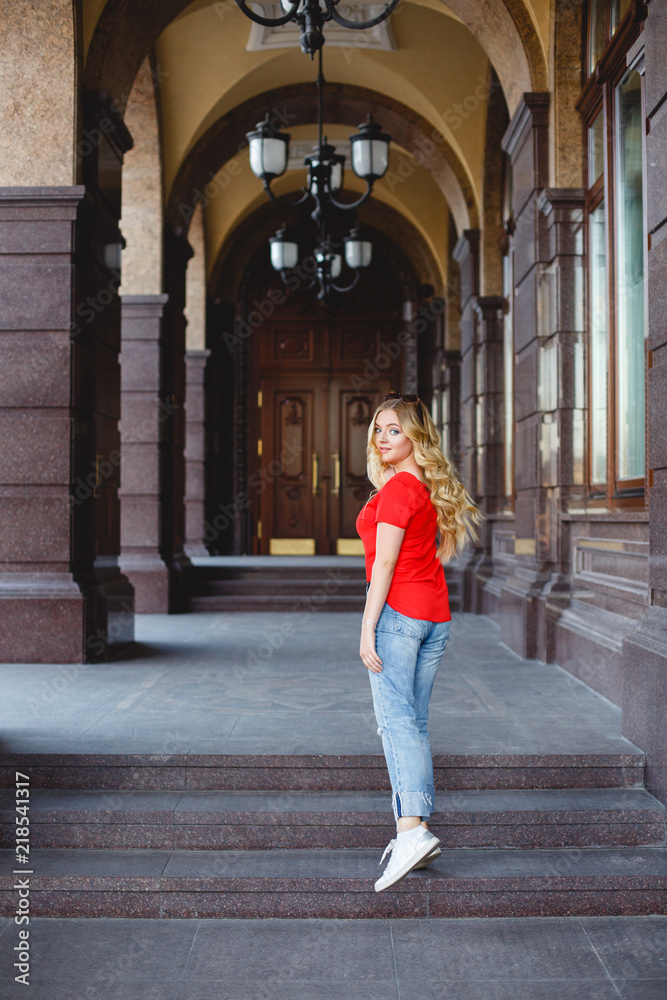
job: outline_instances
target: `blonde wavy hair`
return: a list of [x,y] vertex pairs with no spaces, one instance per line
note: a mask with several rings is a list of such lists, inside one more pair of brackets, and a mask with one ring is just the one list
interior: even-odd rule
[[437,512],[437,526],[440,539],[436,554],[442,563],[446,563],[459,554],[469,540],[477,541],[478,537],[475,525],[485,518],[460,481],[455,466],[442,452],[440,435],[424,403],[419,399],[415,402],[399,399],[389,399],[380,404],[373,415],[368,432],[367,443],[367,458],[371,481],[378,491],[385,483],[382,456],[376,444],[374,429],[378,415],[381,411],[391,410],[395,411],[403,433],[413,442],[415,462],[421,469],[431,492],[431,500]]

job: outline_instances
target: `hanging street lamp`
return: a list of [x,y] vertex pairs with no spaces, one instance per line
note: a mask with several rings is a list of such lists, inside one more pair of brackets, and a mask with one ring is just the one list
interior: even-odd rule
[[371,28],[383,22],[395,9],[400,0],[390,0],[376,17],[363,21],[353,21],[342,16],[337,10],[338,0],[296,0],[292,3],[288,0],[281,0],[281,6],[285,14],[275,18],[268,18],[253,11],[247,5],[246,0],[236,0],[237,4],[246,16],[256,23],[268,27],[277,27],[291,21],[297,23],[300,29],[300,44],[303,52],[313,58],[314,53],[321,50],[325,40],[322,31],[323,24],[331,20],[340,26],[354,30],[363,30]]
[[[372,258],[372,243],[355,226],[343,240],[344,248],[334,242],[330,232],[330,223],[336,213],[354,210],[368,200],[375,182],[386,174],[389,164],[389,148],[391,139],[369,113],[354,135],[350,136],[351,148],[351,164],[353,171],[366,185],[365,191],[353,202],[340,201],[335,194],[342,189],[346,156],[337,153],[323,134],[323,96],[322,51],[320,47],[318,51],[319,70],[317,80],[318,102],[318,144],[304,160],[308,172],[306,185],[294,201],[277,198],[271,187],[274,180],[285,173],[288,161],[290,136],[272,126],[269,115],[247,134],[250,165],[253,172],[262,182],[267,195],[277,204],[289,208],[311,207],[310,215],[318,230],[314,253],[317,277],[320,283],[319,299],[326,301],[332,290],[342,292],[351,290],[358,282],[360,269],[368,267]],[[286,279],[286,273],[298,263],[299,247],[288,235],[284,225],[270,240],[271,265]],[[335,280],[340,276],[343,260],[342,248],[346,265],[355,272],[354,281],[344,286],[337,285]]]

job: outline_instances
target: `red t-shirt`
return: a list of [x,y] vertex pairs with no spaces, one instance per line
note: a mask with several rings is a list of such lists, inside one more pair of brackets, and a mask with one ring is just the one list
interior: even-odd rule
[[415,618],[438,622],[451,620],[448,597],[443,565],[436,555],[437,513],[431,501],[429,488],[410,472],[402,471],[393,475],[364,506],[357,517],[356,529],[364,545],[367,580],[370,580],[376,552],[376,523],[382,521],[406,528],[386,600],[390,607],[404,615]]

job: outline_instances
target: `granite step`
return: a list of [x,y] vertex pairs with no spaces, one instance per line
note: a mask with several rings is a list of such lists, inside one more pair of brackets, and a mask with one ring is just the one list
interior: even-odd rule
[[[394,887],[377,894],[373,885],[381,872],[380,859],[384,843],[380,840],[375,850],[268,850],[264,851],[122,850],[91,850],[35,849],[31,854],[29,882],[31,917],[84,916],[186,918],[234,917],[311,918],[454,917],[667,914],[667,849],[657,847],[538,849],[527,850],[445,849],[429,868],[413,872]],[[14,853],[9,849],[0,851],[0,915],[13,917],[16,907]]]
[[[171,791],[32,789],[30,801],[30,835],[32,848],[154,848],[211,850],[230,849],[256,850],[316,848],[371,848],[395,835],[389,794],[385,792],[263,791]],[[429,826],[446,847],[542,848],[665,845],[666,807],[644,789],[608,789],[472,790],[438,794]],[[0,793],[0,847],[11,847],[15,836],[14,792],[9,790]]]
[[188,599],[188,607],[190,612],[276,611],[297,612],[301,610],[329,612],[358,612],[362,615],[365,605],[365,597],[362,587],[358,587],[359,592],[350,594],[328,593],[322,588],[316,588],[311,592],[301,590],[296,593],[232,593],[226,594],[212,593],[201,595],[191,594]]
[[354,564],[342,563],[342,557],[335,557],[331,560],[319,561],[316,556],[311,562],[311,557],[303,557],[297,559],[293,565],[283,565],[279,559],[272,560],[270,564],[255,563],[239,565],[196,564],[186,567],[188,577],[194,581],[222,579],[235,580],[268,580],[279,584],[295,577],[312,581],[323,581],[329,579],[360,581],[365,581],[365,565],[363,557],[352,557]]
[[[365,589],[366,575],[363,563],[355,566],[306,566],[299,564],[291,568],[282,566],[273,567],[260,565],[245,568],[212,566],[194,566],[189,568],[187,578],[190,612],[210,612],[251,610],[260,611],[293,611],[305,606],[310,610],[333,612],[363,611],[365,604]],[[450,591],[450,604],[453,610],[458,609],[458,577],[452,576]]]
[[[390,788],[384,755],[270,754],[200,754],[0,753],[0,788],[12,787],[16,770],[29,771],[31,788],[75,789],[256,790],[382,791]],[[644,788],[645,754],[629,751],[608,753],[573,753],[433,754],[436,790],[444,791],[557,788]]]
[[300,596],[312,593],[321,588],[327,597],[350,596],[365,596],[365,578],[363,574],[358,580],[344,580],[304,579],[293,577],[279,580],[271,579],[210,579],[198,581],[192,596],[232,595],[245,596],[275,596],[277,587],[281,594],[287,596]]

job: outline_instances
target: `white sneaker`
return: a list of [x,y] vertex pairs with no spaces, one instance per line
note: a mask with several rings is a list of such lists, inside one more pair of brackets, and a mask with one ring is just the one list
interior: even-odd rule
[[430,854],[426,856],[423,860],[419,862],[414,866],[414,870],[425,868],[429,866],[442,853],[440,847],[435,847]]
[[440,841],[426,829],[421,834],[412,840],[402,843],[396,838],[391,840],[385,849],[380,864],[388,852],[392,854],[383,875],[375,882],[375,891],[378,892],[400,881],[413,870],[416,865],[430,854],[439,846]]

